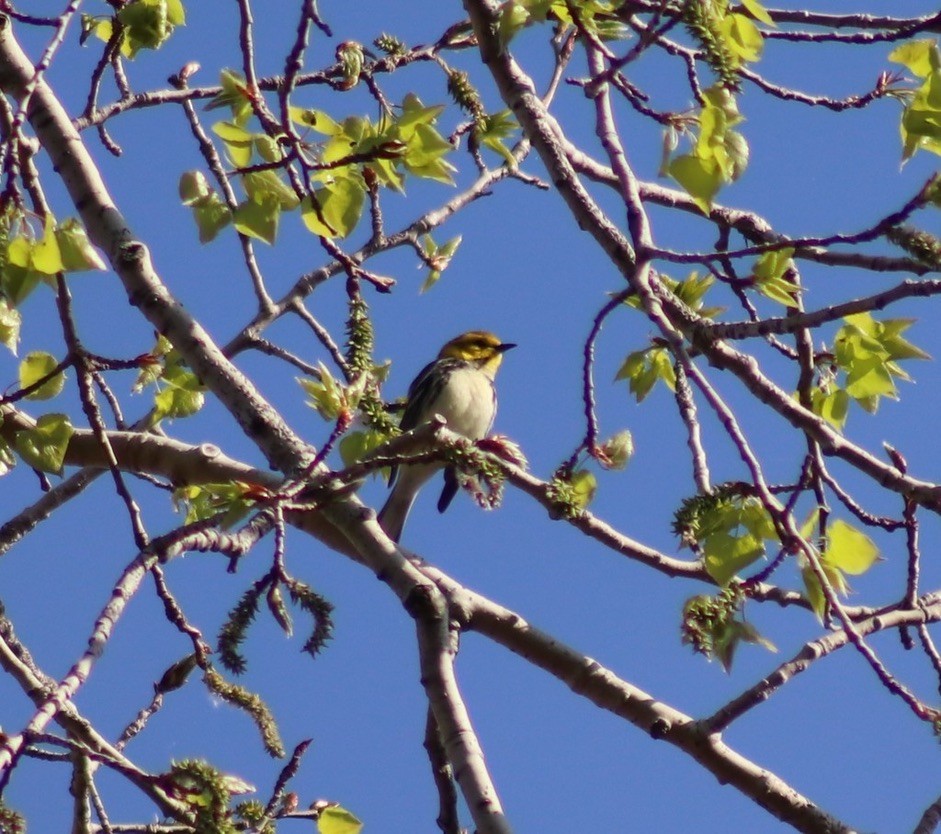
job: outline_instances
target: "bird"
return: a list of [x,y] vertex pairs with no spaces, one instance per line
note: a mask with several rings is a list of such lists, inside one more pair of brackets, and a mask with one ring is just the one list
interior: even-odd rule
[[[438,415],[446,420],[448,428],[472,440],[482,439],[488,434],[495,418],[497,403],[494,379],[505,352],[515,347],[513,343],[504,343],[492,332],[472,329],[449,341],[442,347],[436,359],[424,367],[409,386],[405,409],[399,425],[403,432],[415,429]],[[409,512],[420,489],[436,472],[445,467],[444,463],[431,462],[393,467],[389,477],[390,494],[378,515],[378,523],[392,540],[399,542]],[[437,504],[438,512],[445,512],[458,489],[457,475],[452,466],[445,469],[445,484]]]

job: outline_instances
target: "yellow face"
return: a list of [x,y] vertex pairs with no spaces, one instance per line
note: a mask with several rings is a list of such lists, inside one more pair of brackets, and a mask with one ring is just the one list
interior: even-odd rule
[[447,343],[440,351],[439,358],[454,358],[475,363],[489,371],[495,372],[502,361],[502,354],[516,345],[501,343],[498,337],[492,333],[485,331],[468,331]]

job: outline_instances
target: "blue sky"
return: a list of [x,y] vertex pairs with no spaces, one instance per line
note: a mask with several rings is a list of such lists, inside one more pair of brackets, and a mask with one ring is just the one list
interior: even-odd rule
[[[394,360],[386,393],[396,397],[444,341],[467,329],[486,328],[519,345],[501,369],[497,430],[520,443],[535,474],[547,478],[581,439],[580,352],[594,315],[623,281],[590,240],[576,229],[558,195],[508,181],[448,223],[435,239],[464,235],[460,251],[436,288],[420,296],[424,273],[405,249],[382,257],[373,266],[399,281],[391,296],[367,295],[376,323],[377,357]],[[440,517],[430,487],[411,517],[403,543],[471,588],[508,607],[657,697],[692,715],[707,715],[821,632],[811,615],[751,606],[748,615],[780,651],[743,647],[729,676],[679,644],[679,613],[685,598],[706,588],[670,581],[588,541],[520,493],[508,490],[502,509],[483,514],[463,495]],[[336,604],[335,639],[313,663],[263,615],[248,639],[246,682],[272,705],[289,748],[305,737],[315,740],[292,787],[305,803],[321,797],[339,801],[365,821],[369,832],[432,830],[436,801],[421,745],[425,716],[412,624],[393,595],[363,569],[297,532],[288,534],[288,568]],[[457,671],[504,806],[517,831],[778,831],[785,827],[678,753],[587,703],[507,651],[472,633],[464,636]],[[870,831],[908,831],[939,792],[934,766],[938,742],[875,679],[860,657],[846,650],[814,667],[728,731],[726,741],[848,823]],[[719,200],[761,213],[780,233],[798,235],[856,231],[901,205],[937,166],[925,153],[900,168],[899,105],[891,100],[839,115],[773,100],[747,85],[739,103],[752,153],[748,170]],[[167,107],[127,114],[110,127],[125,154],[116,161],[85,133],[113,193],[170,288],[223,344],[253,313],[249,284],[231,230],[204,248],[176,194],[178,174],[202,163],[179,108]],[[21,637],[47,672],[60,677],[84,648],[93,619],[134,550],[125,514],[104,478],[76,506],[64,508],[0,560],[0,596]],[[676,554],[669,521],[679,501],[694,491],[683,430],[670,395],[658,389],[639,407],[613,376],[622,359],[652,336],[651,324],[627,308],[611,316],[599,342],[596,382],[602,435],[630,428],[637,452],[626,472],[602,473],[593,512],[645,544]],[[202,756],[257,785],[263,797],[281,765],[265,758],[249,720],[193,685],[176,694],[127,752],[145,767],[164,770],[169,759]],[[163,623],[161,608],[148,586],[135,598],[77,704],[115,735],[150,698],[152,682],[189,647]],[[128,69],[135,91],[155,88],[188,60],[203,65],[193,84],[215,84],[220,68],[238,65],[236,4],[205,0],[187,5],[188,21],[159,52],[142,54]],[[866,91],[887,68],[891,46],[797,46],[771,42],[758,70],[776,82],[838,97]],[[934,480],[941,458],[930,416],[941,400],[934,364],[914,366],[916,380],[874,417],[852,412],[847,433],[875,453],[886,439],[906,453],[916,476]],[[411,43],[431,41],[463,13],[459,4],[423,0],[392,16],[384,2],[322,3],[335,42],[316,36],[307,58],[312,68],[327,65],[339,40],[369,41],[386,30]],[[112,273],[78,275],[71,284],[86,345],[104,356],[134,356],[153,345],[150,326],[134,314]],[[267,569],[267,542],[232,576],[221,557],[193,554],[167,567],[167,581],[209,638],[249,583]],[[67,770],[25,761],[6,794],[38,832],[68,825]],[[769,412],[757,409],[733,381],[716,377],[776,483],[795,478],[801,446]],[[238,361],[297,431],[318,445],[329,430],[305,404],[292,370],[256,354]],[[278,296],[326,256],[295,216],[287,216],[275,248],[256,247],[273,295]],[[263,462],[227,413],[211,402],[200,416],[168,427],[181,440],[218,443],[231,456]],[[294,3],[255,8],[259,75],[280,72],[295,24]],[[805,267],[808,308],[862,294],[902,279]],[[895,600],[902,586],[905,553],[900,539],[883,538],[884,561],[856,582],[852,602],[876,604]],[[74,30],[48,77],[74,114],[81,110],[97,52],[76,47]],[[679,64],[656,57],[638,67],[636,80],[664,110],[691,107]],[[37,292],[26,305],[22,354],[36,348],[62,353],[51,292]],[[673,250],[712,245],[714,228],[656,209],[651,213],[656,242]],[[923,658],[901,652],[894,633],[873,640],[897,673],[930,702],[938,686]],[[642,178],[656,178],[660,132],[633,117],[624,117],[628,156]],[[391,229],[453,195],[447,186],[418,184],[384,204]],[[577,141],[596,154],[591,107],[576,88],[562,88],[556,111]],[[427,104],[447,101],[441,74],[420,65],[387,81],[392,101],[413,88]],[[373,111],[365,94],[304,89],[296,102],[342,116]],[[936,356],[941,354],[935,301],[902,304],[891,316],[918,316],[910,339]],[[744,469],[715,420],[703,418],[715,481],[743,477]],[[339,337],[345,312],[340,281],[317,289],[308,308]],[[114,777],[104,776],[101,789],[117,823],[149,813]],[[5,517],[37,498],[35,478],[22,468],[1,484]],[[32,713],[23,695],[0,678],[0,726],[15,732]],[[145,520],[155,535],[179,523],[166,500],[141,491]],[[307,331],[279,322],[268,335],[313,360],[320,358]],[[924,588],[935,587],[937,522],[923,520]],[[937,10],[928,2],[853,4],[856,9],[901,16]],[[523,35],[517,46],[544,78],[544,51],[535,32]],[[897,512],[875,489],[841,471],[876,511]],[[479,69],[473,70],[489,110],[503,107]],[[362,490],[364,501],[380,506],[385,486],[373,481]],[[48,185],[57,214],[71,214],[60,188]],[[3,354],[0,369],[8,383],[16,378],[16,358]],[[472,175],[469,157],[456,156],[461,184]],[[126,409],[133,418],[147,409],[139,396]],[[476,54],[467,51],[454,64],[471,70]],[[53,14],[57,5],[36,2],[28,11]],[[812,8],[846,12],[845,4],[816,3]],[[544,173],[534,157],[523,166],[536,176]],[[937,217],[919,216],[937,234]]]

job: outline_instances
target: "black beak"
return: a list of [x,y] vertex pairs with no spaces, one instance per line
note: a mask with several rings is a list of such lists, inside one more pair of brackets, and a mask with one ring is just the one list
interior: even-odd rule
[[513,343],[503,343],[497,346],[497,349],[501,354],[518,346]]

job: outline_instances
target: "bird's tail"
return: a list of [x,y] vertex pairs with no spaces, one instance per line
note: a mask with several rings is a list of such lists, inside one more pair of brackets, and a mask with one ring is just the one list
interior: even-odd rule
[[404,526],[416,496],[416,491],[407,491],[399,489],[393,489],[389,497],[377,516],[378,522],[388,536],[398,544],[400,540]]
[[389,537],[398,543],[406,521],[415,499],[420,489],[440,468],[440,464],[413,464],[400,468],[388,499],[378,515],[378,522]]

